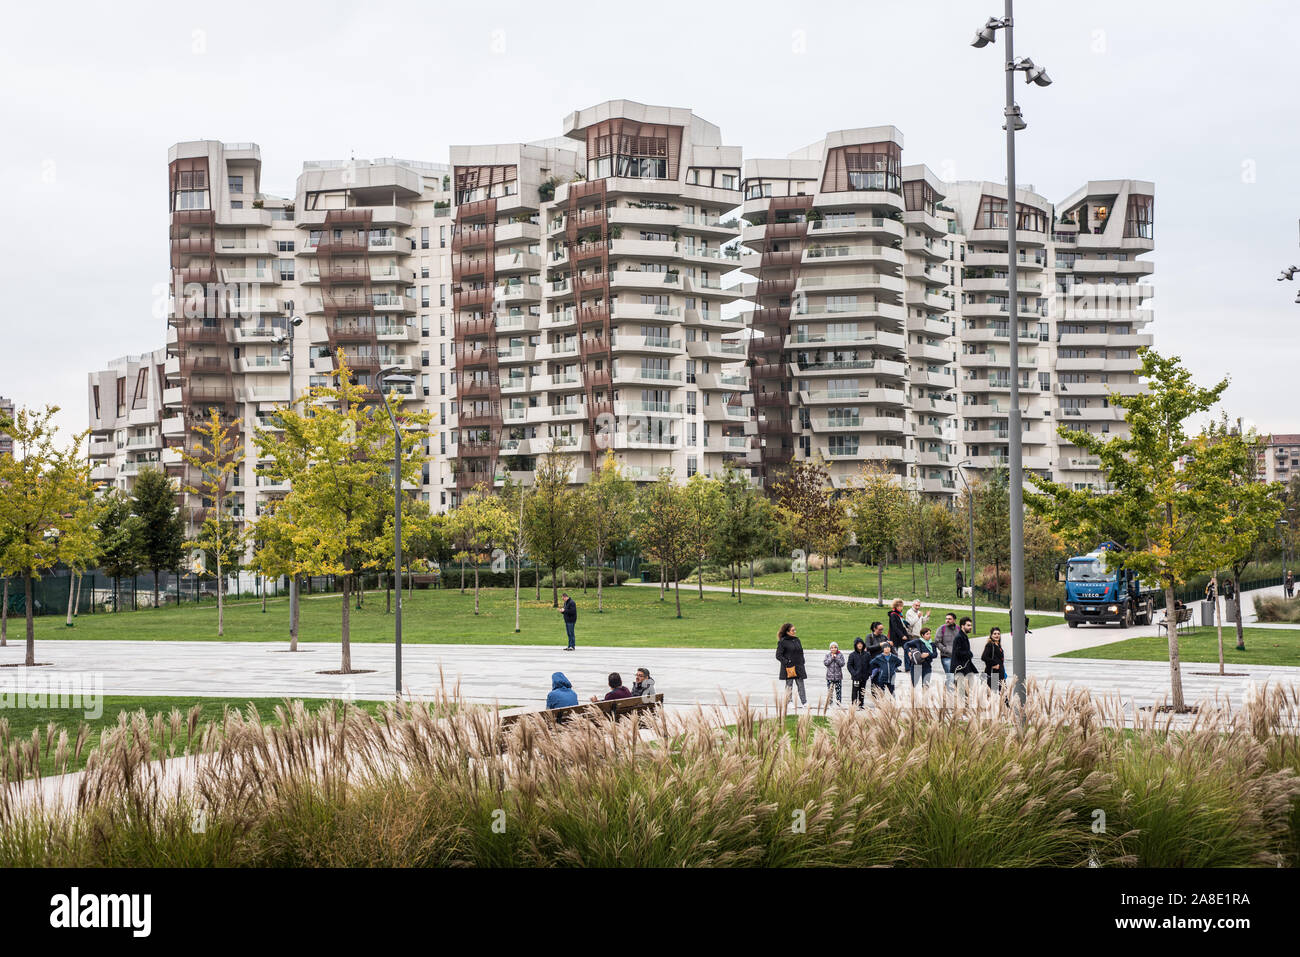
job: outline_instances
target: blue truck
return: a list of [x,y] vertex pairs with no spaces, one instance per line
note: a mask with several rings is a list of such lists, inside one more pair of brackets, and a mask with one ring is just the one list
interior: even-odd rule
[[1064,612],[1067,624],[1073,629],[1081,623],[1112,624],[1126,628],[1136,624],[1147,625],[1153,621],[1156,596],[1155,590],[1144,590],[1135,571],[1121,567],[1107,567],[1107,552],[1120,548],[1115,542],[1102,542],[1093,552],[1071,558],[1057,566],[1057,580],[1065,584]]

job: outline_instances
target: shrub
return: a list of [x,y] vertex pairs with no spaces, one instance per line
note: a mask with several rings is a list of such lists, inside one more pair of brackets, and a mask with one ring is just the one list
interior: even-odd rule
[[1281,623],[1300,623],[1300,598],[1288,599],[1278,596],[1269,596],[1263,597],[1255,596],[1254,603],[1257,619],[1262,622]]

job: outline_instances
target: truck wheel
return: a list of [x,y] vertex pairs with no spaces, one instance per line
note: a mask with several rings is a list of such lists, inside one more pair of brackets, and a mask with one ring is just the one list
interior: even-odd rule
[[1125,628],[1131,628],[1133,625],[1132,609],[1126,609],[1121,620],[1120,627]]
[[1076,621],[1069,621],[1067,625],[1071,628],[1077,628],[1079,623]]

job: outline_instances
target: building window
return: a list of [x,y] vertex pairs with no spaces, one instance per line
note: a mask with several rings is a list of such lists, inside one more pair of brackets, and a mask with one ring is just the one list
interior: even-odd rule
[[420,247],[423,249],[428,249],[430,241],[430,228],[426,226],[421,228],[420,233]]
[[243,194],[244,190],[243,185],[243,175],[230,175],[228,178],[228,188],[230,193],[235,194]]

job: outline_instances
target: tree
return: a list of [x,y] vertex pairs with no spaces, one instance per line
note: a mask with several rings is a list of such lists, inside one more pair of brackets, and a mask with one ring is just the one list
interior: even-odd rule
[[[1240,577],[1261,544],[1271,540],[1285,506],[1286,488],[1279,482],[1266,484],[1258,480],[1258,458],[1262,444],[1253,430],[1244,434],[1229,427],[1227,419],[1207,427],[1195,440],[1195,458],[1211,486],[1209,495],[1217,504],[1209,530],[1212,567],[1227,567],[1231,573],[1237,598],[1234,619],[1238,650],[1245,650],[1241,608]],[[1219,651],[1220,674],[1225,670],[1220,626]]]
[[632,482],[625,478],[612,450],[607,450],[600,466],[592,476],[581,496],[581,506],[591,524],[591,545],[596,555],[598,612],[603,614],[603,564],[612,555],[618,543],[629,535],[631,528],[631,514],[634,491]]
[[789,544],[801,554],[797,560],[801,561],[805,579],[805,601],[809,601],[809,557],[819,542],[821,534],[820,529],[825,528],[829,497],[829,474],[821,460],[791,462],[785,474],[776,484],[774,489],[779,519],[784,536]]
[[184,550],[184,526],[176,503],[177,489],[173,481],[160,470],[146,467],[139,472],[132,494],[134,512],[140,523],[140,563],[152,571],[154,578],[154,608],[160,607],[158,579],[161,569],[174,570],[181,564]]
[[514,572],[515,634],[521,633],[520,604],[521,576],[521,565],[527,553],[527,545],[525,521],[526,489],[522,482],[515,482],[507,470],[501,494],[501,498],[507,521],[506,536],[501,546],[507,559],[514,565]]
[[[294,575],[294,546],[293,539],[294,527],[290,514],[283,506],[282,501],[270,500],[257,520],[252,535],[254,544],[253,565],[264,579]],[[293,620],[294,610],[291,606],[288,610],[290,618],[290,652],[298,651],[298,636],[297,623]]]
[[738,582],[740,564],[754,557],[761,536],[760,519],[760,499],[747,474],[728,462],[718,483],[718,502],[711,549],[717,560],[725,562],[728,568],[733,596],[741,600],[741,591]]
[[703,570],[714,536],[720,499],[719,483],[698,471],[688,481],[682,489],[682,503],[689,519],[688,530],[690,546],[697,568],[697,582],[700,601],[704,599],[703,582]]
[[102,498],[95,522],[98,545],[97,563],[114,582],[114,612],[120,611],[119,583],[122,578],[131,578],[139,572],[142,562],[142,530],[140,518],[132,513],[132,499],[123,492],[115,489],[106,493]]
[[69,445],[61,448],[56,444],[58,431],[51,421],[59,407],[47,405],[41,412],[22,408],[11,417],[0,417],[0,431],[12,438],[15,452],[0,455],[0,544],[0,574],[22,576],[24,583],[26,639],[25,666],[35,666],[33,583],[67,557],[72,564],[84,560],[84,551],[93,534],[90,528],[94,519],[90,491],[89,468],[80,451],[88,432],[77,434]]
[[1049,517],[1055,529],[1073,540],[1097,541],[1100,530],[1124,530],[1118,549],[1106,551],[1108,567],[1121,565],[1162,586],[1165,599],[1173,710],[1185,713],[1176,622],[1175,588],[1210,565],[1215,539],[1211,531],[1220,505],[1213,498],[1223,488],[1207,456],[1196,457],[1197,448],[1186,432],[1186,420],[1209,410],[1228,386],[1226,378],[1210,388],[1197,387],[1178,357],[1164,357],[1149,348],[1142,348],[1140,374],[1149,388],[1134,395],[1111,394],[1110,402],[1123,409],[1131,434],[1114,436],[1059,428],[1062,438],[1097,457],[1111,492],[1099,493],[1091,489],[1071,489],[1029,473],[1039,493],[1027,497],[1032,507]]
[[[971,491],[974,507],[975,541],[976,559],[981,566],[993,565],[994,577],[992,582],[985,581],[984,586],[993,590],[1000,590],[1000,571],[1010,563],[1010,520],[1009,473],[1005,468],[999,467],[973,485]],[[972,585],[979,583],[973,580]]]
[[429,423],[429,413],[394,410],[402,432],[400,452],[394,448],[395,438],[384,406],[364,403],[365,390],[354,382],[343,351],[339,350],[332,384],[312,387],[299,408],[284,410],[279,415],[282,434],[262,429],[255,434],[260,456],[267,462],[258,472],[278,482],[288,482],[291,487],[282,504],[293,516],[292,546],[294,571],[299,574],[342,576],[343,584],[341,611],[341,673],[351,673],[350,642],[350,604],[352,575],[381,565],[393,546],[375,529],[383,529],[382,515],[390,508],[393,485],[390,465],[397,451],[402,482],[416,482],[423,457],[419,427]]
[[234,496],[231,479],[237,472],[244,458],[243,450],[239,443],[235,421],[224,422],[216,408],[211,408],[208,420],[195,426],[194,433],[201,438],[195,440],[192,449],[181,452],[190,467],[198,472],[198,483],[186,486],[186,491],[203,499],[205,514],[197,534],[187,546],[202,549],[215,563],[218,611],[218,636],[224,636],[224,595],[226,588],[225,574],[229,574],[232,560],[243,553],[243,532],[231,516],[231,503]]
[[[534,487],[525,504],[525,525],[528,548],[535,562],[549,568],[551,573],[553,607],[558,607],[558,569],[572,565],[577,556],[572,530],[576,520],[576,492],[568,486],[573,467],[568,455],[553,453],[540,458],[534,473]],[[537,586],[540,594],[540,575]]]
[[669,567],[673,570],[673,583],[677,619],[682,618],[678,574],[679,566],[693,553],[694,539],[690,525],[692,518],[684,489],[673,482],[673,468],[664,468],[655,482],[647,484],[638,494],[636,532],[643,551],[660,564],[661,590]]
[[483,553],[491,554],[493,550],[508,539],[510,531],[510,517],[501,500],[491,493],[485,483],[479,483],[455,511],[450,522],[454,536],[465,543],[465,547],[474,556],[474,615],[479,614],[479,574],[480,558]]
[[877,566],[878,601],[883,607],[883,567],[888,555],[897,549],[901,533],[901,525],[906,503],[906,493],[898,484],[894,475],[880,466],[871,465],[861,469],[856,477],[850,499],[850,520],[861,553]]
[[[86,568],[94,563],[98,550],[98,529],[94,521],[99,509],[94,487],[88,484],[83,488],[81,506],[85,520],[79,523],[70,524],[61,531],[60,541],[61,560],[70,570],[69,593],[64,627],[73,627],[73,620],[82,577]],[[0,631],[0,645],[5,643]],[[0,545],[0,553],[4,547]]]
[[829,488],[816,530],[816,546],[823,558],[823,591],[829,594],[829,571],[830,563],[832,555],[842,555],[843,550],[850,544],[851,531],[847,508],[847,499]]

